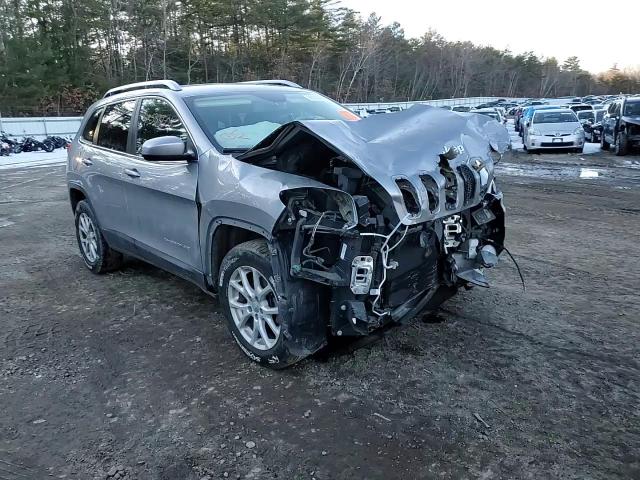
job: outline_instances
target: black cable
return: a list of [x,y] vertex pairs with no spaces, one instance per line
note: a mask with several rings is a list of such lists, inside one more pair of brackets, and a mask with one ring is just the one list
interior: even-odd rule
[[494,245],[497,247],[501,248],[505,251],[506,251],[509,256],[513,262],[515,266],[520,277],[523,288],[523,292],[526,292],[526,288],[525,281],[520,268],[517,262],[513,256],[510,252],[504,245],[500,245],[495,242],[491,240],[485,240],[485,241]]

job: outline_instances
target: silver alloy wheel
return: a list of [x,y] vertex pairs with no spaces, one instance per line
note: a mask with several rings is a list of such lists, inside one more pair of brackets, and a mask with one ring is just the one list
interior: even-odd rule
[[278,309],[275,294],[271,285],[265,277],[255,268],[248,266],[238,266],[231,275],[227,293],[230,310],[234,323],[245,340],[253,347],[259,350],[268,350],[274,347],[280,337],[280,325],[278,319]]
[[81,246],[86,260],[90,263],[94,263],[98,258],[97,233],[92,219],[85,213],[81,213],[78,222],[78,229]]

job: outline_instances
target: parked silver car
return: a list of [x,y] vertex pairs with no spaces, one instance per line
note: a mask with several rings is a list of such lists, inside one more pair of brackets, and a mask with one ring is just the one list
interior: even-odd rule
[[574,111],[570,109],[565,108],[557,109],[539,110],[533,113],[531,118],[525,125],[523,140],[525,149],[530,153],[544,149],[570,149],[577,152],[582,152],[584,147],[585,139],[585,135],[584,130]]
[[112,90],[89,109],[69,150],[67,179],[79,247],[86,266],[97,274],[119,267],[125,253],[177,274],[220,298],[232,337],[250,359],[277,369],[285,367],[325,346],[328,335],[347,336],[364,335],[386,324],[403,321],[441,304],[463,286],[489,286],[483,270],[496,264],[504,242],[504,213],[501,193],[494,178],[494,164],[510,144],[505,128],[483,115],[453,113],[426,105],[362,119],[341,105],[317,93],[282,80],[220,85],[181,86],[171,80],[122,86]]
[[506,118],[501,110],[497,108],[493,107],[484,108],[476,109],[471,110],[472,113],[480,114],[488,116],[492,118],[500,123],[506,123]]

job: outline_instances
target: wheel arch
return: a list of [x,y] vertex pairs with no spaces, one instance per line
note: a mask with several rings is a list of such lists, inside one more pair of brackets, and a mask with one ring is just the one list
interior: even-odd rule
[[88,197],[86,193],[82,187],[74,183],[75,184],[69,184],[69,197],[72,210],[75,213],[77,206],[80,201],[84,200],[90,203]]
[[262,228],[252,224],[245,222],[227,218],[218,218],[211,222],[207,238],[206,254],[205,263],[210,286],[213,291],[217,291],[217,279],[220,266],[225,256],[231,249],[240,244],[250,240],[259,239],[265,239],[268,243],[271,239],[271,235]]

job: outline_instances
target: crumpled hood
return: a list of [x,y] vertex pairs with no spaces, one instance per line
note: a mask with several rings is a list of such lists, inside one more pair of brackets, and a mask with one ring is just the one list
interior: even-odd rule
[[[412,224],[450,215],[480,202],[493,178],[493,160],[490,154],[491,149],[502,154],[510,148],[510,138],[506,128],[501,124],[487,116],[473,113],[460,113],[423,105],[416,105],[404,111],[370,116],[359,121],[346,122],[338,121],[310,120],[299,122],[310,131],[338,150],[384,187],[391,196],[399,218],[405,218],[408,212],[396,179],[405,179],[411,182],[419,198],[421,213],[412,216],[405,223]],[[447,208],[445,194],[446,179],[441,172],[441,154],[453,147],[459,154],[456,158],[448,162],[458,181],[458,201],[456,206]],[[475,178],[472,198],[465,198],[465,184],[469,177],[463,177],[458,167],[465,164],[478,167],[477,158],[483,163],[484,171],[474,168],[469,169]],[[423,180],[425,176],[431,177],[438,186],[438,208],[430,211],[428,194]]]
[[[477,204],[482,200],[493,178],[493,161],[491,150],[502,153],[510,148],[509,134],[504,126],[487,116],[473,113],[459,113],[428,106],[417,105],[403,111],[370,116],[357,121],[305,120],[285,124],[250,150],[237,158],[251,162],[251,158],[268,146],[287,141],[286,131],[297,127],[317,138],[354,163],[367,175],[377,181],[390,195],[399,218],[405,219],[409,212],[397,180],[401,180],[406,189],[408,181],[421,211],[411,213],[405,224],[418,223],[450,215]],[[447,159],[441,155],[452,148],[456,153],[455,158]]]
[[370,116],[359,121],[351,122],[316,120],[307,120],[299,122],[342,152],[361,167],[371,176],[377,179],[379,175],[393,176],[400,175],[410,175],[421,170],[430,170],[436,167],[439,161],[439,155],[449,148],[462,146],[464,150],[463,157],[486,157],[490,146],[497,152],[503,153],[509,148],[510,142],[509,134],[504,126],[487,116],[471,113],[460,113],[423,105],[416,105],[404,111]]
[[626,123],[630,123],[638,125],[640,125],[640,116],[622,116],[621,119]]

